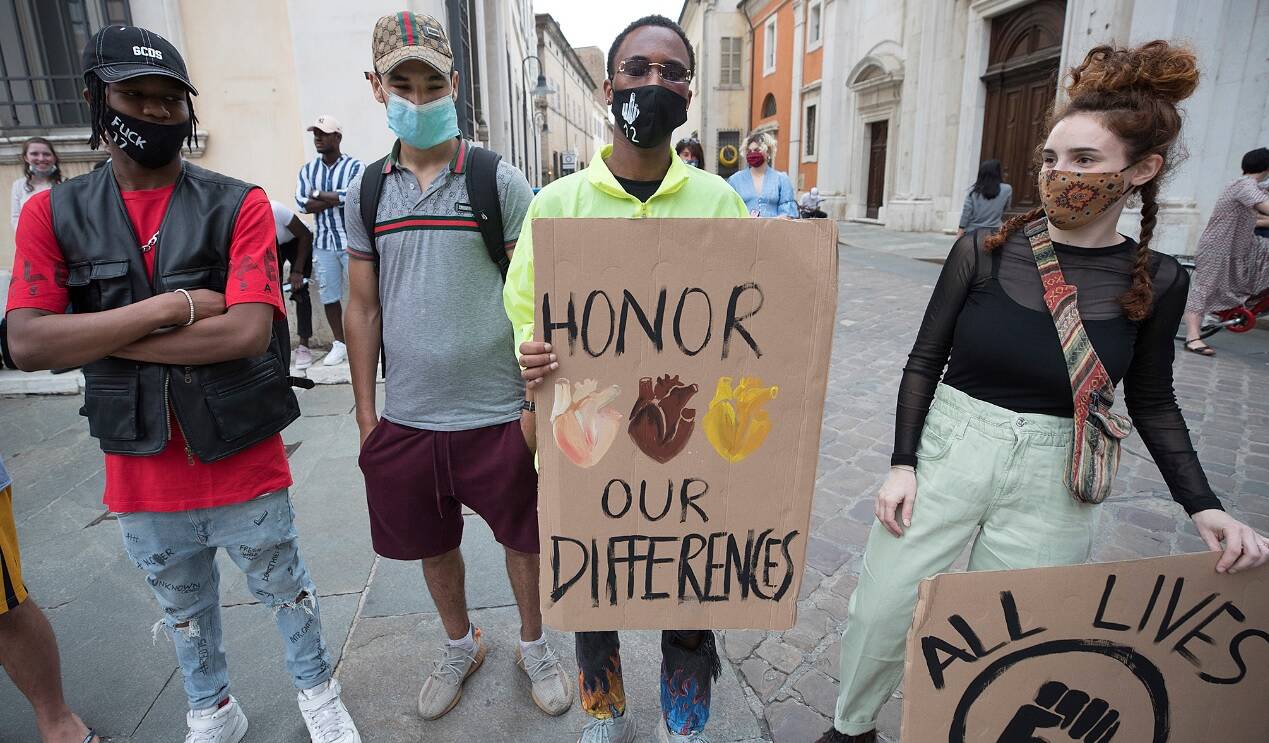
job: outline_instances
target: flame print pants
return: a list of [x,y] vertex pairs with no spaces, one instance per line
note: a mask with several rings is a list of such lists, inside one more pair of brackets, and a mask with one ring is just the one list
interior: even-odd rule
[[[660,678],[660,699],[663,718],[669,731],[681,735],[701,732],[709,718],[712,684],[721,669],[713,632],[709,630],[666,630],[661,633],[662,663]],[[579,666],[579,687],[583,708],[592,718],[605,719],[623,715],[627,709],[621,666],[619,634],[614,631],[576,633],[576,650]]]

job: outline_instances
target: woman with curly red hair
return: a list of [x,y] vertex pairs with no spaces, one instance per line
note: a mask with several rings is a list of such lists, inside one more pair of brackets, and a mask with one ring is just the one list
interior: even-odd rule
[[[905,642],[920,580],[947,570],[970,543],[970,570],[1006,570],[1086,562],[1091,553],[1097,508],[1113,481],[1114,465],[1086,442],[1097,441],[1109,450],[1135,425],[1170,489],[1212,551],[1223,551],[1216,570],[1235,572],[1269,561],[1269,541],[1225,512],[1203,473],[1173,390],[1174,335],[1185,306],[1189,279],[1175,259],[1149,250],[1157,219],[1159,184],[1175,161],[1182,120],[1176,106],[1197,87],[1198,71],[1193,53],[1156,40],[1132,49],[1097,47],[1069,75],[1066,100],[1051,116],[1038,179],[1043,207],[1009,220],[994,235],[980,231],[957,239],[937,283],[900,384],[892,468],[876,499],[876,515],[841,644],[839,693],[833,727],[820,743],[873,743],[878,711],[895,690],[902,674]],[[1116,233],[1117,222],[1131,192],[1142,202],[1140,236],[1136,241]],[[1131,423],[1109,409],[1121,380]]]

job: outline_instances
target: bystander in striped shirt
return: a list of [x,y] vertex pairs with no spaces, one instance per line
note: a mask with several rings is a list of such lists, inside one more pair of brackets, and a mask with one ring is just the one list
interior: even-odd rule
[[344,250],[346,243],[344,208],[347,187],[361,171],[363,166],[360,161],[343,153],[334,164],[328,166],[320,155],[299,170],[295,199],[300,211],[307,213],[305,205],[312,191],[335,192],[339,195],[340,206],[317,212],[315,216],[316,227],[313,248],[319,250]]

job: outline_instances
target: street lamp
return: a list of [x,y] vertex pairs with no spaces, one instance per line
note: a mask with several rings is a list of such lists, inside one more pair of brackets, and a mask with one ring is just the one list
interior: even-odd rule
[[[537,62],[539,72],[535,86],[528,93],[534,101],[532,119],[536,124],[541,119],[540,133],[548,133],[547,120],[545,109],[547,105],[546,98],[556,92],[547,82],[540,58],[535,55],[530,55],[522,58],[522,75],[526,90],[528,86],[528,72],[527,65],[530,60]],[[535,148],[540,159],[541,149],[539,141],[539,130],[535,126],[534,133]],[[539,162],[539,175],[541,168],[541,163]]]

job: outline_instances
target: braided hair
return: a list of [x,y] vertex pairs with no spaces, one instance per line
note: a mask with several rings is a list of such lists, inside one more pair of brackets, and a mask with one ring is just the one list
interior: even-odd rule
[[[109,118],[106,96],[108,85],[93,72],[87,72],[85,76],[89,100],[91,133],[88,143],[90,149],[96,150],[108,136]],[[187,89],[185,93],[186,102],[189,112],[190,133],[186,140],[186,145],[192,150],[198,146],[197,131],[198,122],[193,105],[191,92]]]
[[[1183,157],[1178,144],[1182,121],[1177,105],[1192,94],[1197,86],[1199,75],[1195,55],[1190,51],[1158,39],[1130,49],[1104,45],[1092,48],[1080,65],[1069,72],[1066,87],[1068,101],[1054,109],[1049,118],[1048,129],[1066,117],[1076,114],[1093,114],[1125,144],[1130,164],[1157,154],[1164,163],[1156,176],[1136,189],[1142,201],[1140,234],[1130,289],[1119,299],[1126,316],[1135,322],[1149,317],[1153,309],[1153,294],[1150,243],[1156,226],[1160,183]],[[1043,215],[1043,209],[1036,209],[1006,221],[999,230],[984,241],[985,250],[993,250],[1003,245],[1010,234]]]

